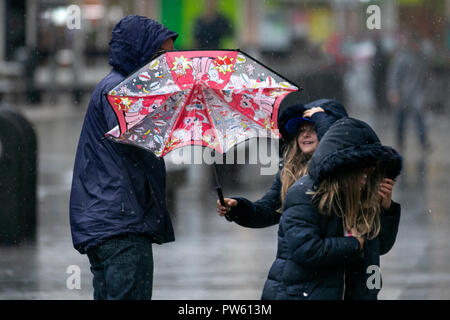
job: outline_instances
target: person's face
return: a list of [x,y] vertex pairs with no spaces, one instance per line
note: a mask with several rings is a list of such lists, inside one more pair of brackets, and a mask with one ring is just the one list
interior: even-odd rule
[[312,154],[316,149],[318,145],[319,141],[317,135],[315,131],[313,123],[307,122],[305,122],[300,125],[297,141],[298,145],[302,152],[306,154]]
[[160,50],[164,50],[166,51],[175,49],[174,48],[174,42],[172,38],[167,39],[162,45],[161,44]]

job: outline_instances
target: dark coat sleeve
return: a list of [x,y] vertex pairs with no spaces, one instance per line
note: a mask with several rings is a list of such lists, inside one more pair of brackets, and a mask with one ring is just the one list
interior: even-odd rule
[[340,118],[328,112],[316,112],[316,113],[312,115],[311,119],[313,120],[316,132],[319,139],[320,140],[326,132],[336,120]]
[[313,105],[316,107],[321,107],[325,112],[317,112],[311,116],[311,120],[313,120],[315,127],[319,140],[320,140],[333,123],[342,118],[348,116],[348,115],[343,105],[333,100],[325,99],[317,101],[321,103]]
[[276,211],[281,207],[280,193],[281,195],[281,187],[280,172],[278,172],[273,182],[271,187],[259,201],[252,202],[245,198],[239,197],[234,197],[238,202],[237,206],[231,209],[229,213],[233,221],[242,226],[252,228],[262,228],[278,224],[280,219],[281,213]]
[[[310,201],[306,201],[305,190],[301,188],[290,189],[286,197],[286,205],[283,214],[283,218],[280,223],[286,239],[290,257],[299,264],[309,267],[325,267],[349,261],[360,256],[360,246],[358,240],[353,237],[321,237],[320,232],[319,221],[320,215]],[[303,195],[298,193],[299,190]]]
[[394,244],[397,236],[399,226],[401,211],[401,205],[395,202],[392,202],[391,207],[387,210],[383,210],[381,214],[380,221],[381,227],[379,236],[380,246],[380,255],[383,255],[390,251]]

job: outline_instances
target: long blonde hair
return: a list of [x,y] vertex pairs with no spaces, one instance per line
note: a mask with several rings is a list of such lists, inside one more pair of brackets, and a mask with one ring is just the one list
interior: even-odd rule
[[[326,215],[333,213],[342,218],[344,230],[350,231],[354,227],[359,234],[368,239],[373,239],[380,233],[380,214],[381,210],[380,201],[378,194],[379,186],[385,175],[386,169],[380,164],[377,165],[367,170],[345,170],[326,177],[315,192],[311,191],[308,193],[313,195],[312,200],[318,207],[320,213]],[[361,186],[361,175],[367,172],[367,178],[365,186]]]
[[280,177],[282,185],[280,197],[281,197],[281,208],[278,209],[278,212],[281,213],[287,191],[292,184],[301,177],[307,173],[308,166],[311,155],[303,153],[298,145],[297,138],[293,138],[289,143],[283,153],[283,169],[281,170]]

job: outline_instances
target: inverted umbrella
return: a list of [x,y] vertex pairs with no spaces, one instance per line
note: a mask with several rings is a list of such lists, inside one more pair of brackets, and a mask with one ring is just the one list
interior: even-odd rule
[[[109,92],[107,98],[118,119],[118,126],[106,133],[106,137],[117,142],[135,145],[153,152],[157,156],[162,157],[177,148],[189,145],[198,145],[211,148],[223,154],[239,143],[254,137],[264,137],[279,138],[277,123],[278,108],[281,101],[288,93],[298,90],[295,85],[240,50],[214,50],[178,51],[174,50],[162,53],[147,64],[132,74]],[[223,198],[218,185],[218,191],[223,205]]]

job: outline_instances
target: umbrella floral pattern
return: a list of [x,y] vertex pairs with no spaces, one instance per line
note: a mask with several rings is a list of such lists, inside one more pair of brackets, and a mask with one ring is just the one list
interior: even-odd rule
[[276,121],[280,102],[289,93],[299,88],[243,52],[238,50],[221,50],[177,51],[166,51],[138,70],[107,93],[107,98],[117,117],[119,125],[107,133],[106,137],[117,142],[131,144],[147,149],[161,158],[174,149],[188,145],[197,145],[209,147],[223,154],[237,144],[254,137],[279,137]]

